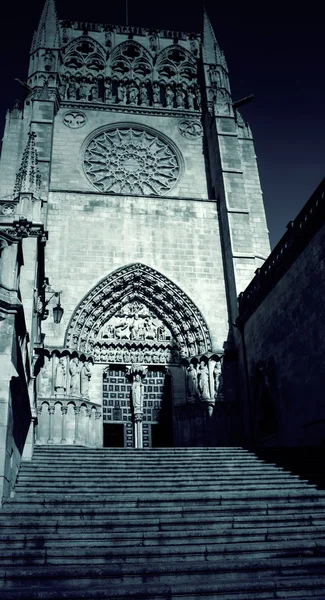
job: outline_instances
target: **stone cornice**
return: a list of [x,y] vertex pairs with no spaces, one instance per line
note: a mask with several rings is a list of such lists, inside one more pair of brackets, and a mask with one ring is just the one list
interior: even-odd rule
[[117,104],[108,104],[101,102],[83,102],[79,100],[70,102],[65,100],[60,102],[60,108],[70,108],[74,110],[80,109],[122,113],[127,114],[158,116],[165,116],[179,118],[186,118],[191,117],[196,118],[200,118],[201,114],[201,111],[195,110],[185,110],[173,109],[171,110],[165,107],[150,107],[132,106]]

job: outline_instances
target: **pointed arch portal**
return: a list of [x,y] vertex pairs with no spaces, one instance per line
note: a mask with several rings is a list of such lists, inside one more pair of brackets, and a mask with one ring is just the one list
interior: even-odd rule
[[113,362],[117,363],[144,362],[148,364],[163,364],[178,363],[180,359],[201,354],[212,349],[209,332],[203,316],[193,302],[177,285],[155,270],[142,264],[134,264],[122,268],[109,275],[96,285],[77,307],[68,326],[65,343],[66,348],[91,356],[95,362]]

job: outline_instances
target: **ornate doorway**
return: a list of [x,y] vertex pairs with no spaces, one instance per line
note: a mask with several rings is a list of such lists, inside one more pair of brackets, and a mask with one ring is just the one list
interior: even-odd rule
[[[89,391],[93,401],[102,407],[104,445],[143,448],[176,445],[180,444],[176,432],[176,406],[188,403],[185,379],[185,369],[192,357],[198,357],[211,352],[211,340],[207,325],[197,306],[175,283],[150,267],[137,263],[119,269],[106,277],[96,285],[78,305],[72,316],[66,332],[65,345],[68,350],[92,362],[94,375]],[[173,402],[171,390],[171,375],[173,382]],[[210,398],[210,404],[215,402]]]
[[[137,417],[135,411],[132,395],[132,380],[128,373],[128,369],[120,365],[111,365],[103,374],[103,412],[104,446],[132,448],[136,445],[135,430]],[[142,378],[143,395],[141,415],[142,431],[141,447],[146,448],[171,446],[173,442],[172,437],[172,404],[170,378],[164,366],[150,366]]]

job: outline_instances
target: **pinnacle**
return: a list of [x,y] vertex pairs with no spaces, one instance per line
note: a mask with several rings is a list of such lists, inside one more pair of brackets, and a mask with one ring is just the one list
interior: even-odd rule
[[40,186],[40,175],[38,165],[37,151],[35,145],[36,132],[29,132],[27,144],[24,152],[19,170],[16,176],[14,191],[15,198],[18,194],[23,192],[30,193],[37,197],[39,196]]
[[44,6],[39,23],[32,45],[32,50],[42,47],[49,48],[59,48],[59,42],[58,29],[59,31],[58,19],[54,0],[46,0]]
[[203,23],[203,58],[205,63],[209,63],[218,64],[225,68],[225,70],[228,70],[224,54],[220,47],[216,37],[209,17],[205,7],[204,6]]

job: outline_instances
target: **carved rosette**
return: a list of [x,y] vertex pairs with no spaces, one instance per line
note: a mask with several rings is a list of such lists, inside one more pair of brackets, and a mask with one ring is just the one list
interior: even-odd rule
[[135,362],[152,364],[177,363],[182,358],[201,354],[211,349],[210,335],[206,324],[199,310],[186,294],[177,286],[152,268],[140,264],[136,264],[121,269],[102,280],[78,306],[68,326],[65,344],[67,348],[92,356],[95,362],[113,362],[122,363]]

